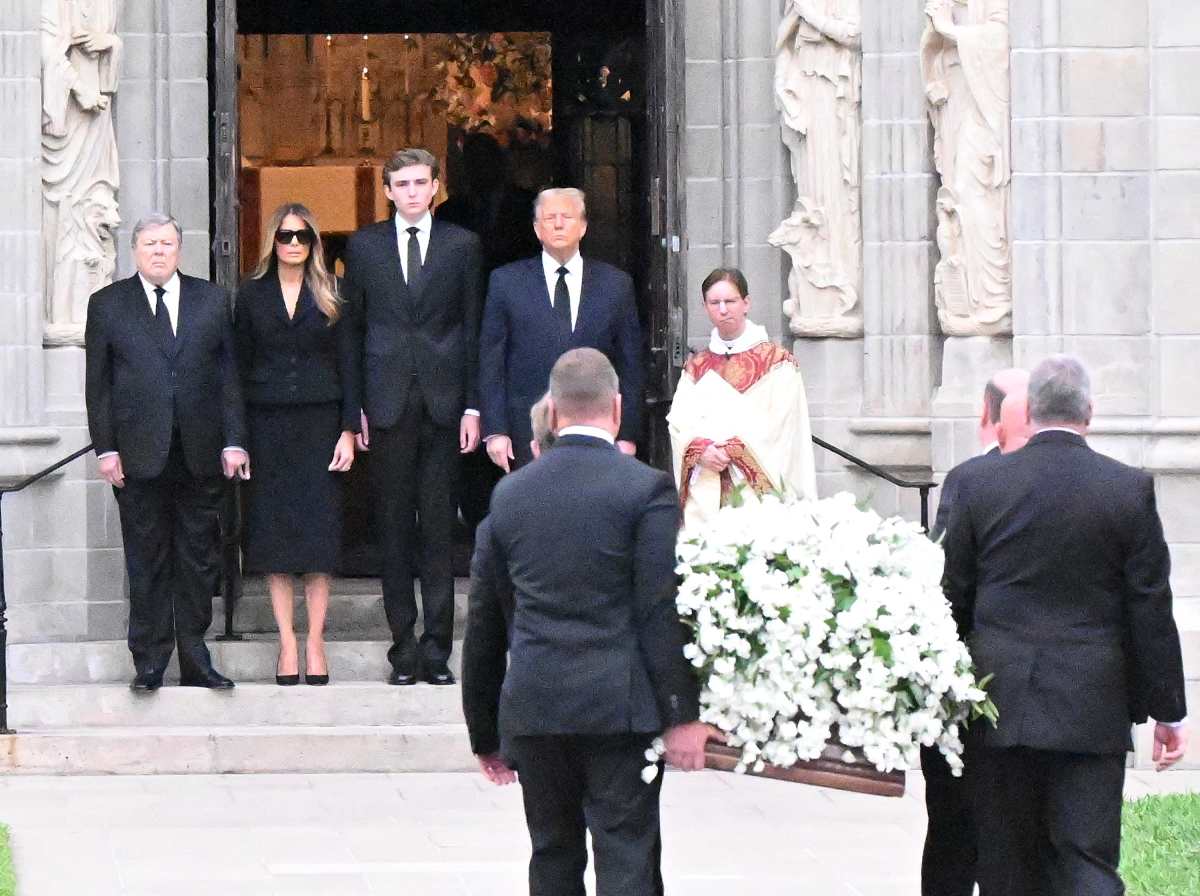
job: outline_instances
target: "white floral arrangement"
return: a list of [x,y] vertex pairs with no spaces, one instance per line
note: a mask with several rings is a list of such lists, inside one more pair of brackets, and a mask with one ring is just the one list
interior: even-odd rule
[[[962,770],[960,723],[980,717],[996,721],[996,710],[976,676],[942,590],[943,551],[914,523],[860,508],[850,493],[815,501],[770,495],[759,501],[723,507],[708,526],[682,533],[677,547],[678,614],[694,634],[684,653],[701,676],[701,720],[723,731],[728,745],[741,750],[737,771],[762,771],[766,763],[784,768],[819,758],[835,740],[844,762],[865,762],[884,774],[916,764],[920,746],[937,746],[956,776]],[[660,741],[646,755],[652,763],[662,754]]]

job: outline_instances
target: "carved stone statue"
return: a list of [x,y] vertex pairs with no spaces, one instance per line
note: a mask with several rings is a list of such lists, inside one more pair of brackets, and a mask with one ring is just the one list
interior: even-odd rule
[[119,222],[117,198],[119,175],[111,102],[117,88],[121,41],[116,32],[117,0],[43,0],[41,22],[43,114],[42,119],[43,246],[45,281],[46,344],[82,344],[89,294],[112,281],[116,255],[114,233]]
[[854,337],[863,332],[860,298],[862,275],[861,178],[861,0],[789,0],[778,35],[774,93],[781,116],[783,141],[788,148],[797,197],[791,215],[768,237],[770,243],[785,250],[792,260],[788,298],[783,305],[793,333],[803,336]]
[[928,21],[921,43],[921,62],[934,138],[934,162],[942,183],[937,195],[937,240],[941,256],[934,275],[936,305],[942,330],[947,335],[988,336],[1012,333],[1011,256],[1008,228],[1009,195],[1011,178],[1008,0],[930,0],[925,9]]

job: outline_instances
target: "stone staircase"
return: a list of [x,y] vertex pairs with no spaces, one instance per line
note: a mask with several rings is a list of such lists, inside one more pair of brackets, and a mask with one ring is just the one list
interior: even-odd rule
[[[332,683],[323,687],[274,685],[277,638],[264,583],[250,580],[236,613],[236,629],[245,635],[241,641],[215,641],[224,624],[222,601],[217,600],[209,645],[216,667],[238,683],[231,693],[176,687],[177,669],[173,660],[164,687],[152,695],[135,695],[127,688],[134,671],[123,639],[9,645],[9,724],[18,733],[0,738],[0,773],[83,774],[460,771],[475,768],[462,718],[459,687],[393,687],[386,684],[388,637],[378,580],[337,580],[328,617],[327,652]],[[466,581],[456,585],[456,640],[450,666],[458,673],[466,608]],[[298,600],[296,630],[303,633],[306,623],[302,600]]]

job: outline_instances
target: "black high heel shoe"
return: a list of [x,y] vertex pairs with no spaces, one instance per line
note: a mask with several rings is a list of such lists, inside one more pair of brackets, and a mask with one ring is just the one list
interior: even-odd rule
[[300,678],[299,673],[284,675],[278,674],[278,668],[279,664],[277,659],[277,672],[275,678],[276,684],[280,686],[294,686],[299,684]]
[[329,684],[328,663],[328,659],[326,658],[327,671],[323,674],[314,674],[306,671],[305,676],[305,684],[313,686],[323,686]]

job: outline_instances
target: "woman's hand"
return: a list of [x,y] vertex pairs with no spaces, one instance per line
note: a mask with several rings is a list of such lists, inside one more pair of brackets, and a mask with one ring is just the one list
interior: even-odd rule
[[328,469],[335,472],[346,472],[350,470],[354,459],[355,451],[355,435],[350,431],[343,431],[340,436],[335,446],[333,457]]
[[708,446],[704,451],[699,460],[701,467],[715,473],[721,473],[728,467],[731,461],[722,444],[714,444]]

